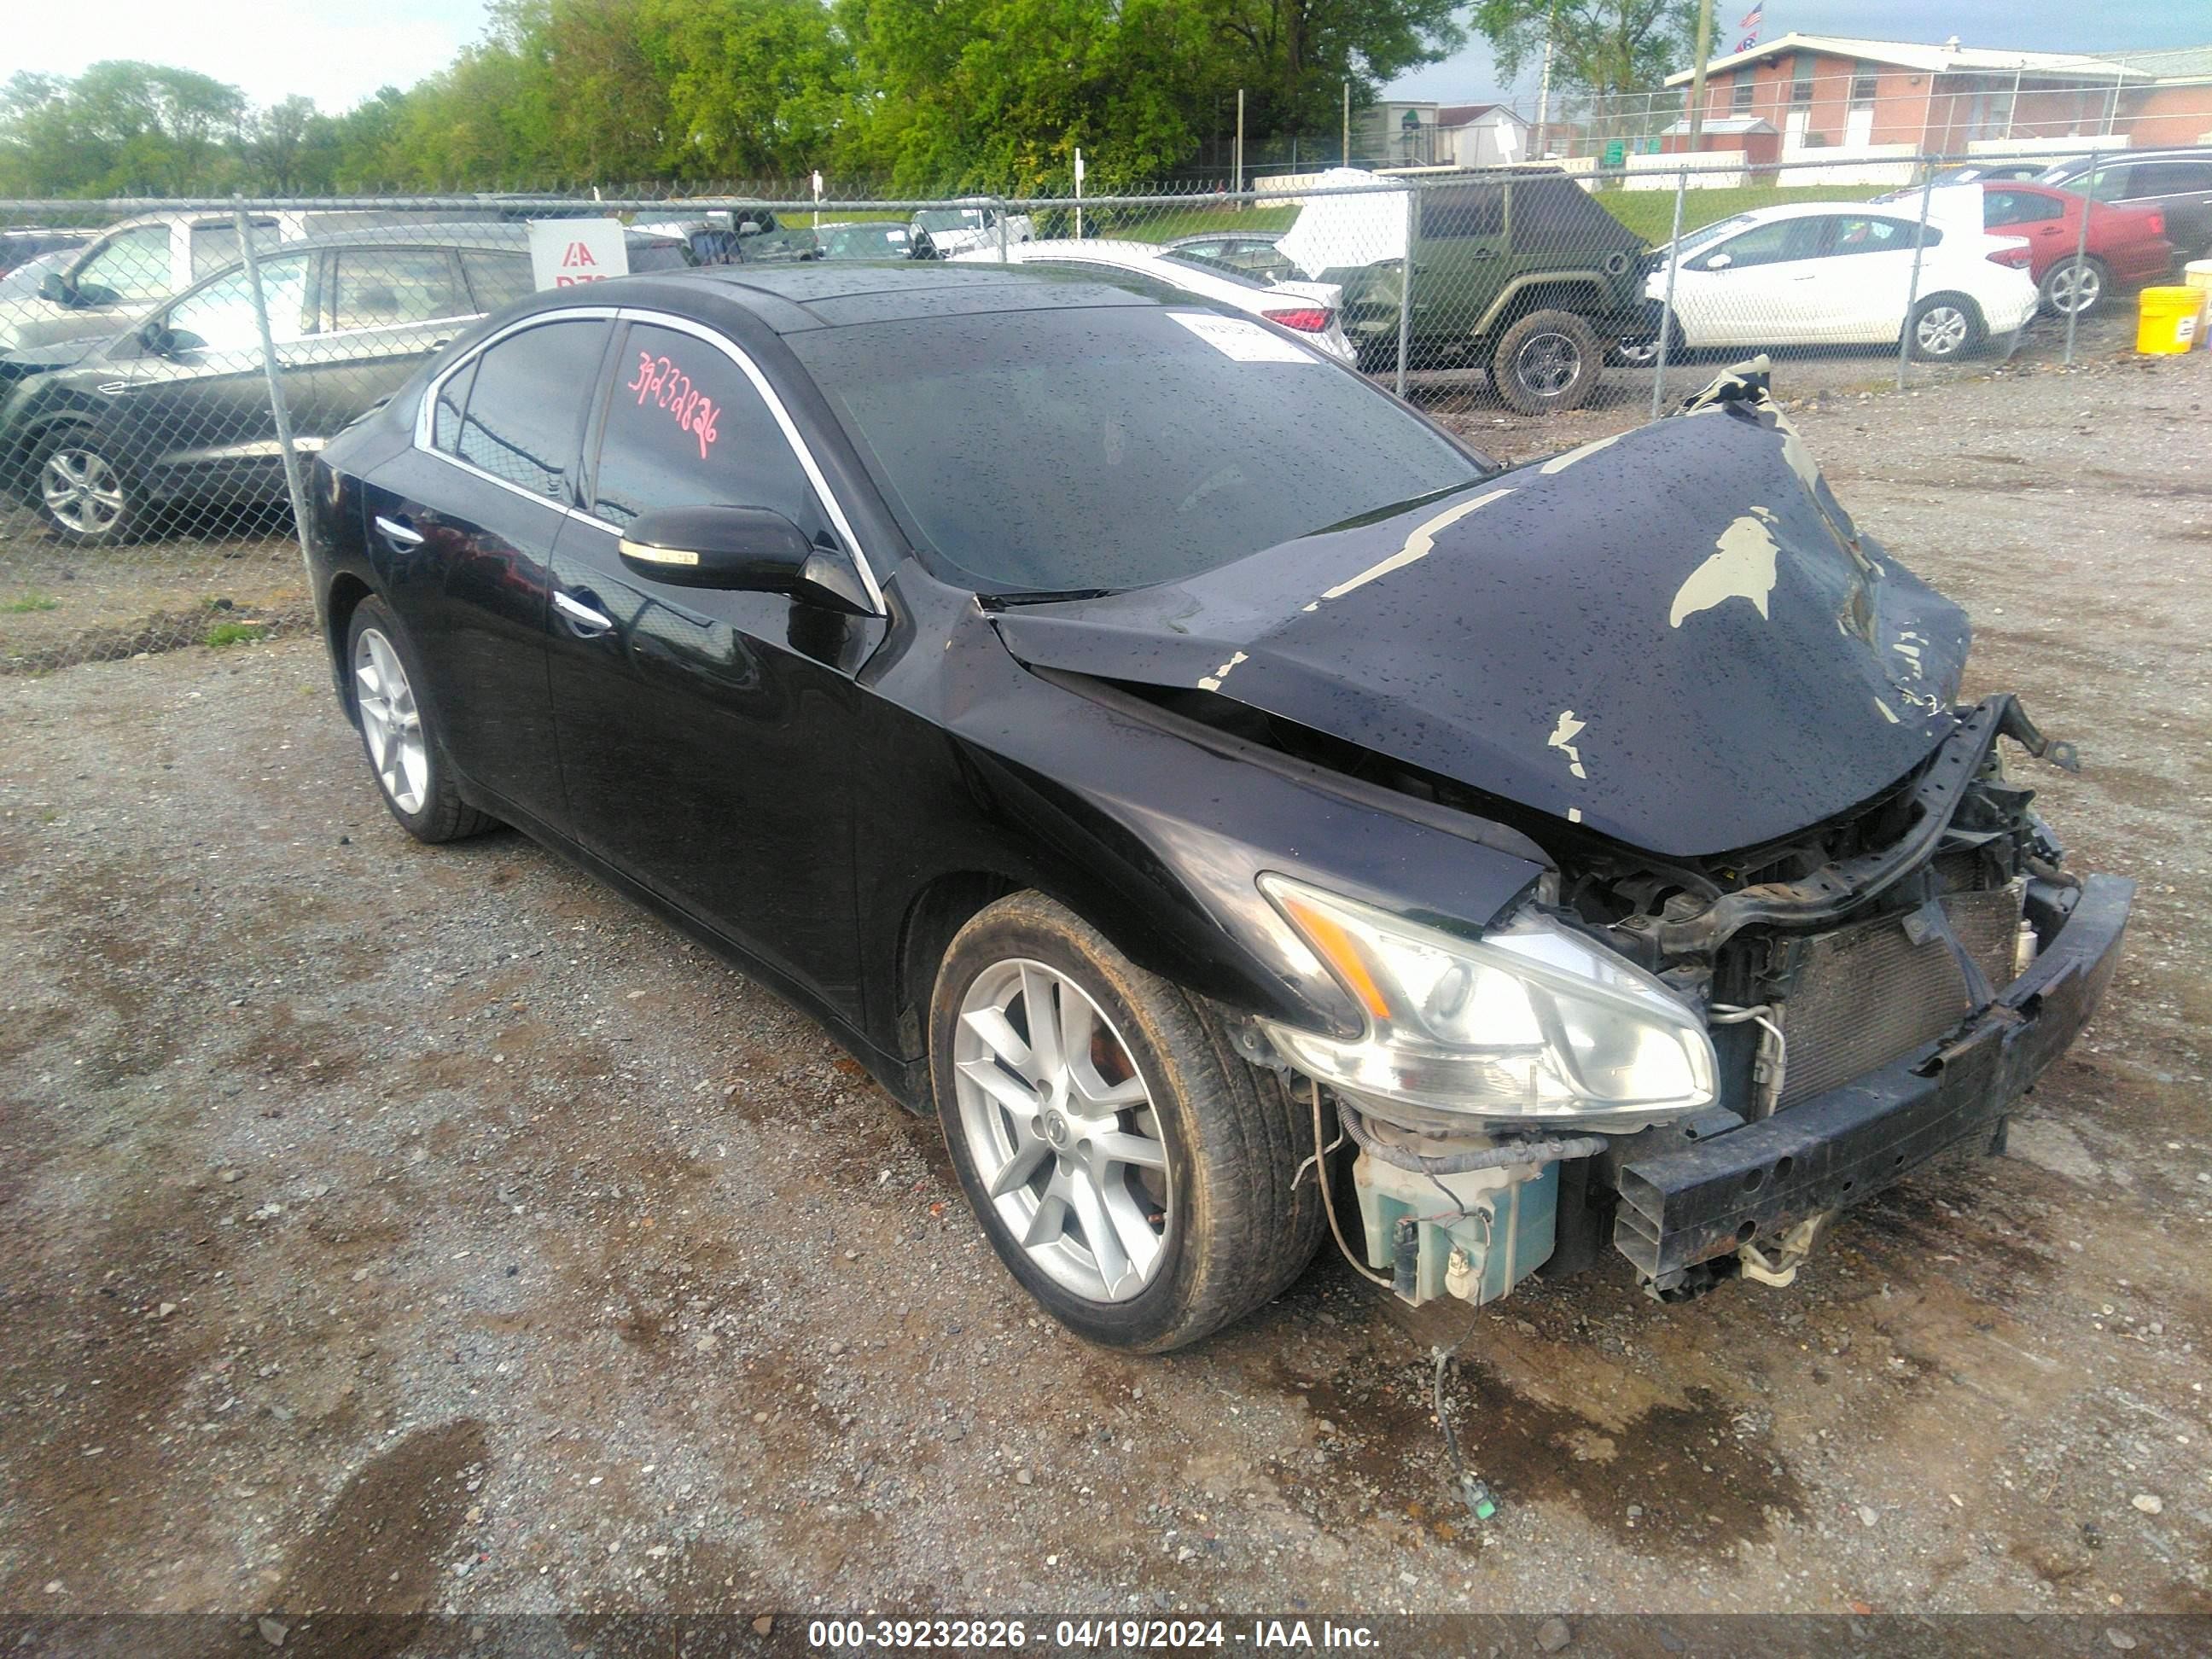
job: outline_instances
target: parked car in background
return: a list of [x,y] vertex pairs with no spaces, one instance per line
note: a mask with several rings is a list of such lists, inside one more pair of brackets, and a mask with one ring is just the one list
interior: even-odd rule
[[[1316,349],[1347,365],[1355,362],[1355,353],[1340,325],[1341,291],[1333,284],[1310,283],[1267,283],[1216,268],[1206,262],[1154,244],[1096,239],[1030,241],[1007,250],[1006,263],[1103,272],[1140,279],[1161,290],[1188,295],[1264,320],[1305,337]],[[996,263],[1000,258],[995,248],[954,255],[961,263]]]
[[791,263],[823,258],[815,233],[808,227],[787,227],[768,209],[719,210],[703,217],[639,222],[631,228],[651,234],[681,238],[690,247],[696,264],[708,264]]
[[[163,301],[240,258],[236,226],[232,214],[163,212],[126,219],[94,236],[59,267],[49,267],[37,293],[9,295],[0,301],[0,353],[70,338],[104,337]],[[248,222],[259,246],[272,246],[303,233],[303,215],[256,214]]]
[[[217,504],[283,501],[285,487],[250,285],[242,264],[198,284],[114,338],[57,343],[11,356],[17,378],[0,407],[0,485],[35,507],[59,538],[79,546],[108,545],[136,536],[161,504],[185,499]],[[301,448],[312,450],[399,386],[423,358],[450,343],[478,316],[531,295],[534,286],[526,226],[489,220],[345,232],[269,250],[258,261],[270,325],[283,372],[292,429]],[[696,262],[684,240],[631,230],[627,236],[632,271],[684,268]]]
[[[313,462],[308,578],[337,698],[395,823],[427,844],[512,823],[654,909],[812,1014],[897,1101],[932,1116],[980,1228],[1011,1274],[1053,1316],[1094,1343],[1153,1354],[1193,1342],[1280,1294],[1332,1231],[1405,1300],[1497,1301],[1538,1268],[1571,1273],[1622,1254],[1650,1295],[1682,1301],[1735,1279],[1787,1285],[1831,1225],[1941,1155],[1958,1183],[2097,1008],[2118,965],[2133,884],[2073,868],[2003,745],[2060,759],[2010,693],[1962,700],[1969,619],[1850,520],[1753,364],[1729,371],[1675,416],[1510,470],[1261,325],[1054,269],[960,265],[708,269],[544,295],[472,333]],[[428,905],[495,877],[482,859],[437,872],[384,856],[361,879],[416,882]]]
[[[1645,245],[1570,178],[1553,168],[1527,168],[1428,185],[1414,194],[1419,252],[1411,292],[1409,368],[1482,367],[1500,399],[1522,413],[1543,414],[1579,407],[1595,391],[1607,352],[1647,341],[1655,325],[1639,275]],[[1278,246],[1305,275],[1343,287],[1346,331],[1370,373],[1390,368],[1398,360],[1409,209],[1405,190],[1361,188],[1393,183],[1355,168],[1327,172]]]
[[[1936,169],[1931,181],[1936,187],[1968,183],[1984,183],[2033,179],[2063,161],[2075,159],[2042,155],[2031,158],[2000,160],[1964,163]],[[1913,191],[1895,192],[1888,198],[1917,193],[1917,186]]]
[[2098,309],[2115,289],[2130,289],[2158,281],[2172,268],[2174,248],[2166,237],[2165,211],[2156,206],[2097,203],[2071,191],[2010,179],[1982,185],[1982,224],[1988,232],[2027,239],[2030,257],[2029,275],[2037,283],[2045,308],[2057,314],[2087,314]]
[[1297,280],[1302,273],[1279,247],[1282,232],[1206,232],[1175,238],[1159,245],[1164,248],[1241,275],[1267,282]]
[[2036,314],[2039,301],[2025,241],[1955,220],[1922,225],[1899,204],[1808,203],[1763,208],[1719,221],[1655,253],[1645,285],[1649,297],[1663,304],[1668,292],[1668,264],[1674,263],[1672,341],[1692,349],[1893,344],[1907,331],[1916,357],[1948,360],[2016,333]]
[[95,233],[87,230],[25,226],[0,229],[0,276],[6,276],[27,264],[55,253],[79,249],[91,240]]
[[2158,209],[2165,216],[2166,237],[2184,261],[2212,255],[2212,147],[2118,153],[2106,157],[2083,157],[2054,165],[2036,176],[2035,182],[2087,195],[2100,203]]
[[1030,216],[1006,212],[994,203],[973,202],[949,207],[921,210],[914,215],[909,226],[917,235],[927,234],[936,258],[949,258],[974,249],[999,247],[1003,220],[1003,240],[1011,246],[1035,240],[1034,222]]
[[918,236],[908,223],[884,221],[824,223],[813,230],[822,258],[840,260],[910,259],[933,257],[927,238]]

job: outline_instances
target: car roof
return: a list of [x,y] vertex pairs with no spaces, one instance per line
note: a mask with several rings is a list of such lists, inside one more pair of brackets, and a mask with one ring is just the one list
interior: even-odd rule
[[[590,285],[589,302],[650,304],[679,313],[694,308],[708,321],[717,304],[741,306],[780,335],[860,324],[994,313],[1155,305],[1164,301],[1079,273],[993,263],[837,261],[697,268],[636,275]],[[572,289],[541,294],[514,314],[585,302]]]

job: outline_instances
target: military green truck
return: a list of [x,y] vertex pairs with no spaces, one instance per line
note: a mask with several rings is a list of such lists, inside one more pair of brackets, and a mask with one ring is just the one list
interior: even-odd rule
[[1368,373],[1389,371],[1397,366],[1408,228],[1413,236],[1408,368],[1481,368],[1501,400],[1522,413],[1544,414],[1578,408],[1594,392],[1607,358],[1638,353],[1656,334],[1656,308],[1644,297],[1645,246],[1574,180],[1555,168],[1523,167],[1423,180],[1413,191],[1412,212],[1402,185],[1353,169],[1332,169],[1278,246],[1304,274],[1343,287],[1342,324]]

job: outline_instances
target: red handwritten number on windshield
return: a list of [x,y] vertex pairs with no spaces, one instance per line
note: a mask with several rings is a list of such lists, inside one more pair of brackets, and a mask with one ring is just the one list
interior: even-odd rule
[[636,393],[636,404],[642,407],[650,398],[657,407],[670,413],[681,428],[696,438],[702,459],[705,459],[715,439],[721,407],[701,392],[670,358],[641,350],[637,377],[624,388]]

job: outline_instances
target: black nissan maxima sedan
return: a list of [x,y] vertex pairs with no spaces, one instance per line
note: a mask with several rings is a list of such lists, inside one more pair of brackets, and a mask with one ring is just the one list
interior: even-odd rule
[[939,1115],[961,1184],[1006,1266],[1055,1316],[1097,1342],[1152,1352],[1187,1343],[1269,1299],[1306,1267],[1325,1231],[1402,1297],[1489,1302],[1528,1275],[1591,1267],[1611,1243],[1656,1296],[1681,1298],[1735,1277],[1787,1284],[1832,1218],[1948,1147],[2000,1148],[2012,1103],[2087,1020],[2116,964],[2132,885],[2072,872],[2002,745],[2069,763],[2008,695],[1959,703],[1966,618],[1852,525],[1753,362],[1644,428],[1511,469],[1487,460],[1291,334],[1094,277],[999,266],[815,265],[639,276],[530,300],[489,319],[317,458],[312,567],[338,691],[393,817],[425,842],[514,824],[662,914],[811,1011],[906,1106]]

